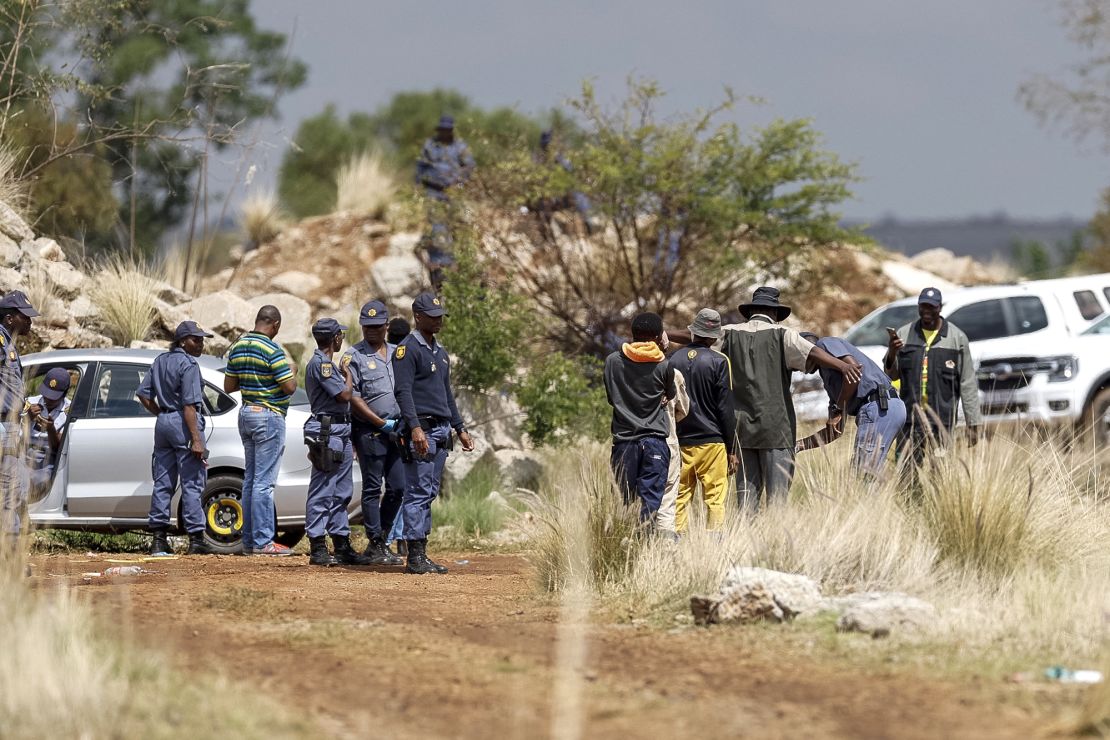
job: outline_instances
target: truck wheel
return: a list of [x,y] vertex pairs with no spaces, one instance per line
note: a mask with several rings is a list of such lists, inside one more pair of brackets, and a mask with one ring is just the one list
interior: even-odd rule
[[205,538],[212,551],[223,554],[232,554],[240,551],[243,522],[243,511],[241,502],[242,490],[242,479],[234,475],[225,474],[209,477],[202,499],[202,509],[206,521]]
[[1096,449],[1100,450],[1110,448],[1110,388],[1104,388],[1097,393],[1084,411],[1082,432],[1088,436]]

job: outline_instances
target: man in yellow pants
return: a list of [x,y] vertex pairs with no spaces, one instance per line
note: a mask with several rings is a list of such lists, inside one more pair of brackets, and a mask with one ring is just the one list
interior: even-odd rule
[[676,426],[682,459],[682,469],[675,515],[675,530],[681,534],[688,528],[689,506],[699,481],[702,486],[704,499],[708,512],[708,529],[717,530],[723,525],[728,487],[728,476],[738,468],[738,458],[735,451],[735,420],[730,363],[726,356],[712,349],[712,344],[723,335],[720,313],[708,308],[700,310],[689,329],[693,340],[686,350],[674,353],[670,361],[672,366],[685,377],[689,400],[689,412]]

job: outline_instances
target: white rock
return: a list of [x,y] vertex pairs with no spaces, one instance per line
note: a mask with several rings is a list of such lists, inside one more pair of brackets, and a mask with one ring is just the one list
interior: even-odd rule
[[160,299],[155,299],[153,303],[155,311],[155,317],[154,326],[156,331],[166,338],[171,338],[176,328],[181,322],[189,319],[189,315],[180,309]]
[[493,454],[488,444],[477,433],[471,437],[476,447],[472,452],[464,452],[456,439],[455,448],[448,456],[445,468],[445,475],[453,481],[460,481],[465,478],[478,462],[485,457]]
[[33,240],[36,237],[31,229],[18,213],[4,202],[0,201],[0,232],[5,234],[18,242]]
[[954,289],[956,285],[934,274],[920,269],[904,261],[891,259],[883,262],[882,267],[883,274],[893,283],[898,290],[907,295],[918,295],[925,287],[935,287],[943,292]]
[[17,266],[22,256],[22,251],[17,243],[5,234],[0,233],[0,266],[5,267],[13,267]]
[[40,332],[49,348],[57,349],[90,348],[106,348],[114,346],[114,342],[109,338],[74,324],[64,328],[54,328],[44,329]]
[[73,318],[77,320],[82,321],[98,316],[100,312],[98,307],[90,300],[88,296],[83,293],[75,298],[68,306],[67,313]]
[[455,391],[456,400],[463,418],[467,420],[468,428],[481,434],[495,450],[510,449],[521,449],[525,447],[524,433],[521,427],[524,417],[524,412],[514,399],[507,394],[475,392],[460,388]]
[[738,591],[745,591],[760,586],[764,587],[772,594],[775,601],[788,619],[801,614],[821,608],[823,601],[819,586],[813,579],[803,575],[786,573],[762,568],[742,566],[734,566],[726,575],[720,588],[722,594]]
[[855,631],[869,634],[873,637],[885,637],[895,630],[918,629],[926,627],[937,619],[937,611],[932,604],[903,593],[891,592],[869,592],[842,597],[842,612],[837,622],[837,630],[842,631]]
[[78,296],[86,281],[86,276],[69,263],[62,261],[45,261],[40,262],[40,267],[45,273],[55,294],[66,299],[72,299]]
[[151,280],[152,289],[156,294],[159,299],[173,305],[178,305],[190,301],[193,297],[167,282]]
[[45,237],[41,237],[33,241],[38,250],[38,254],[41,259],[52,262],[60,262],[66,260],[66,255],[62,249],[55,240]]
[[24,289],[25,287],[23,280],[25,276],[17,270],[6,267],[0,267],[0,291],[5,292],[17,289]]
[[277,292],[290,294],[299,298],[306,299],[323,285],[322,280],[315,275],[297,270],[282,272],[270,281],[271,288]]
[[751,588],[744,590],[738,589],[715,595],[691,597],[691,610],[695,623],[702,625],[721,623],[749,623],[761,621],[783,622],[786,617],[780,606],[776,603],[772,593],[763,584],[754,584]]
[[424,268],[420,261],[413,255],[404,256],[398,255],[379,258],[370,266],[370,277],[378,297],[387,302],[392,302],[396,305],[401,305],[398,299],[402,296],[419,294],[424,283]]
[[387,255],[392,256],[414,256],[416,248],[421,238],[421,234],[414,232],[403,232],[401,233],[393,234],[389,239]]
[[378,222],[370,222],[362,225],[361,230],[364,235],[369,238],[373,238],[383,236],[389,233],[390,228],[387,224]]
[[[311,332],[312,312],[310,305],[299,297],[285,293],[269,293],[251,298],[255,314],[259,308],[267,304],[276,306],[282,315],[281,328],[276,340],[284,346],[290,357],[294,360],[301,357],[312,342]],[[251,325],[253,328],[253,315]]]
[[542,463],[532,453],[520,450],[508,449],[501,449],[494,452],[493,456],[498,465],[502,480],[509,489],[523,488],[535,491],[543,469]]
[[220,334],[228,338],[233,338],[253,327],[257,309],[261,303],[256,306],[249,303],[230,290],[223,290],[202,296],[177,307],[189,318],[197,322],[203,328],[210,332]]
[[164,340],[160,341],[151,341],[133,340],[128,347],[131,349],[140,349],[163,350],[168,349],[170,342]]

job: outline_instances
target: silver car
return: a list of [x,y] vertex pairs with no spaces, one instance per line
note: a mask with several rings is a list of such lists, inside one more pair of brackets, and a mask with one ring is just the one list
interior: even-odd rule
[[[51,368],[66,368],[74,379],[69,392],[71,403],[68,423],[51,483],[29,493],[28,514],[32,524],[41,527],[113,532],[146,528],[152,489],[151,466],[155,421],[134,396],[159,351],[115,349],[53,351],[29,355],[23,359],[28,391],[35,394],[42,377]],[[209,452],[208,480],[202,503],[206,519],[206,539],[218,552],[235,552],[241,548],[242,508],[240,504],[245,455],[238,432],[239,393],[227,394],[223,390],[225,360],[205,355],[198,357],[204,388],[205,437]],[[291,547],[303,537],[306,495],[311,469],[303,442],[302,428],[308,416],[307,395],[299,388],[292,400],[286,423],[286,444],[274,492],[278,541]],[[181,532],[180,494],[173,499],[173,516]],[[354,495],[351,506],[352,519],[358,520],[359,497]],[[360,476],[355,465],[354,490],[359,490]]]

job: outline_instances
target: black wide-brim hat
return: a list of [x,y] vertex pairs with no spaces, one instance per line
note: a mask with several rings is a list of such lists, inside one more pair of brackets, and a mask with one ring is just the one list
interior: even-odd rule
[[747,318],[756,313],[774,313],[777,321],[781,321],[787,318],[791,313],[791,308],[779,302],[780,290],[767,286],[763,286],[755,289],[751,303],[738,305],[738,311]]

